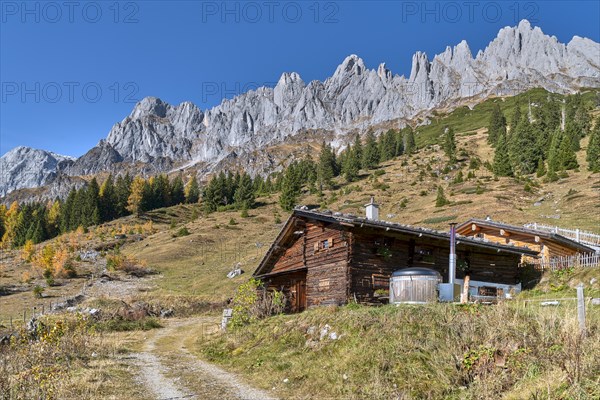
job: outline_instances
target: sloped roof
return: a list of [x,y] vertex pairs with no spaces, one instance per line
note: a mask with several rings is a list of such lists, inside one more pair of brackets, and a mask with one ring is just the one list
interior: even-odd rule
[[546,240],[555,242],[566,247],[574,249],[579,252],[586,253],[595,253],[594,249],[563,236],[556,233],[540,231],[526,228],[522,226],[517,226],[491,220],[477,219],[471,219],[457,226],[457,231],[460,231],[466,228],[472,224],[489,228],[502,229],[508,232],[515,232],[526,236],[530,236],[533,240],[537,236]]
[[[450,233],[426,228],[378,220],[376,221],[358,217],[354,215],[328,211],[320,211],[308,210],[297,208],[293,212],[283,226],[277,237],[261,261],[253,275],[258,276],[265,274],[268,267],[276,261],[277,253],[284,249],[281,245],[285,238],[289,238],[292,232],[293,226],[293,221],[298,218],[315,220],[342,226],[354,229],[369,228],[381,230],[384,235],[387,233],[400,233],[422,237],[424,236],[440,240],[450,240]],[[459,235],[457,233],[457,244],[463,244],[521,255],[537,256],[539,252],[525,247],[519,247],[512,244],[501,244],[481,238]]]

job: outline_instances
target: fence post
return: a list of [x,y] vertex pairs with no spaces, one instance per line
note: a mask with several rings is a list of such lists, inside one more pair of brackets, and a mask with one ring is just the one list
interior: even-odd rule
[[582,336],[585,336],[585,319],[586,317],[585,312],[584,287],[581,282],[577,287],[577,307],[579,326]]
[[576,230],[576,242],[578,242],[579,244],[580,240],[580,230],[578,227]]

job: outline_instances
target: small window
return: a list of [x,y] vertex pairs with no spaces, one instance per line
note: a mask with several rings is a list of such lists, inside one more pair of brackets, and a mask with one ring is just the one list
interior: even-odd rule
[[435,259],[434,250],[432,247],[422,246],[416,246],[415,249],[415,261],[423,263],[431,264],[435,264]]
[[329,240],[325,240],[323,241],[322,242],[322,248],[324,249],[328,249],[329,247]]

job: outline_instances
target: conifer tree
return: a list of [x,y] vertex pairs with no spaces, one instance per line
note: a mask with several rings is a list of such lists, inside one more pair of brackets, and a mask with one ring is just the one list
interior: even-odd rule
[[61,207],[60,232],[64,233],[68,232],[71,228],[70,221],[70,217],[72,213],[76,195],[76,189],[71,189],[67,198],[63,203]]
[[100,188],[99,196],[100,216],[101,222],[110,221],[118,217],[117,210],[117,205],[118,201],[117,196],[117,192],[112,174],[110,174],[104,182]]
[[92,225],[96,225],[100,223],[99,200],[99,193],[100,189],[95,176],[88,184],[86,188],[80,190],[84,191],[82,198],[82,207],[80,223],[82,226],[87,227]]
[[444,192],[442,186],[438,186],[436,200],[435,206],[437,207],[441,207],[448,204],[449,202],[446,198],[444,194]]
[[286,211],[291,211],[296,204],[299,196],[301,192],[301,186],[298,179],[295,166],[292,163],[286,170],[284,174],[282,179],[281,190],[279,201],[281,208]]
[[414,133],[411,127],[410,126],[403,129],[404,133],[403,137],[404,139],[404,153],[409,155],[413,154],[416,149],[416,145],[415,140]]
[[193,204],[198,203],[200,196],[200,190],[198,182],[195,173],[185,188],[185,199],[187,204]]
[[128,206],[128,201],[131,191],[132,179],[128,172],[125,176],[119,175],[116,181],[116,201],[115,214],[117,218],[122,217],[128,215],[129,212],[127,208]]
[[509,156],[509,152],[507,140],[507,134],[504,132],[499,132],[498,141],[496,144],[495,152],[493,162],[493,171],[496,176],[505,177],[513,176],[513,172]]
[[139,216],[143,213],[148,210],[148,203],[150,195],[150,188],[147,181],[140,177],[136,176],[133,181],[131,188],[131,192],[128,201],[128,210],[137,216]]
[[506,120],[498,104],[495,104],[492,110],[488,127],[488,143],[493,146],[495,146],[501,133],[506,134]]
[[515,170],[524,175],[533,173],[537,167],[537,162],[543,153],[538,147],[537,139],[534,130],[526,115],[522,119],[518,124],[516,130],[512,133],[509,151],[510,159],[513,165],[513,172]]
[[250,209],[254,207],[255,199],[253,184],[251,177],[247,173],[243,173],[240,177],[238,186],[234,195],[235,207],[239,210],[246,210]]
[[170,205],[176,205],[183,204],[185,201],[184,185],[183,182],[182,177],[179,175],[172,180],[170,187]]
[[380,159],[378,146],[376,140],[375,136],[373,132],[369,130],[366,136],[365,146],[363,151],[362,168],[366,170],[376,168],[379,164],[379,159]]
[[5,205],[4,204],[0,204],[0,241],[6,231],[5,227],[6,225],[6,217],[7,209]]
[[356,158],[358,159],[360,163],[362,163],[363,151],[363,147],[361,139],[359,134],[357,132],[354,137],[352,145],[352,147],[355,153]]
[[344,161],[344,165],[343,169],[345,178],[347,182],[352,182],[358,179],[358,177],[361,165],[360,154],[360,149],[353,146],[349,146],[346,151],[347,156]]
[[517,96],[515,99],[516,101],[514,110],[510,126],[510,136],[512,136],[515,132],[519,123],[522,121],[520,105],[520,100]]
[[561,170],[570,170],[575,169],[579,167],[576,156],[574,149],[573,151],[572,137],[566,134],[564,134],[559,149],[559,153],[558,157]]
[[333,178],[336,174],[336,163],[334,154],[331,146],[323,141],[319,157],[317,171],[317,176],[319,185],[321,191],[324,187],[331,187]]
[[540,157],[538,161],[537,171],[536,172],[536,176],[539,178],[543,177],[546,173],[546,170],[544,161],[542,157]]
[[548,174],[552,175],[561,169],[560,155],[560,147],[563,137],[563,133],[558,126],[553,133],[551,138],[550,147],[548,153]]
[[444,132],[444,151],[446,156],[448,157],[449,163],[453,164],[457,161],[456,154],[456,143],[455,136],[453,128],[449,127],[445,127]]
[[210,213],[216,211],[218,207],[220,200],[220,192],[218,186],[218,178],[214,175],[209,182],[205,187],[203,191],[202,200],[202,204],[205,212]]
[[593,172],[600,172],[600,116],[595,121],[595,125],[593,130],[591,132],[589,141],[586,153],[586,159],[588,163],[588,169]]
[[396,150],[397,152],[396,134],[394,130],[390,129],[380,136],[380,142],[379,146],[380,160],[382,162],[387,161],[393,159],[397,155]]

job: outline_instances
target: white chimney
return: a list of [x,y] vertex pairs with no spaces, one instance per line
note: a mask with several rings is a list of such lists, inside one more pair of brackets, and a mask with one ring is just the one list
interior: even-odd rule
[[374,202],[374,196],[371,196],[370,203],[369,203],[365,205],[366,209],[366,218],[369,220],[378,221],[379,219],[379,205]]

